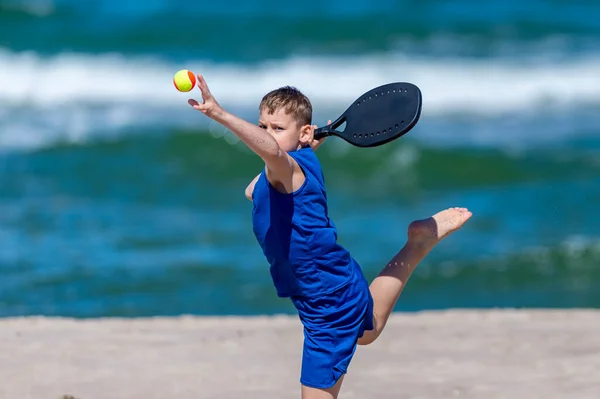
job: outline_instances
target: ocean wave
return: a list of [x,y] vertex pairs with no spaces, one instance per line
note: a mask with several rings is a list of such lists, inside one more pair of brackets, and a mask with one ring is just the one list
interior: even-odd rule
[[85,103],[93,104],[130,103],[141,102],[168,107],[178,107],[187,95],[176,92],[171,80],[175,71],[184,67],[204,74],[215,95],[226,105],[254,106],[265,92],[279,85],[293,84],[305,91],[318,106],[344,106],[368,89],[392,81],[408,81],[416,84],[423,90],[426,112],[433,114],[460,112],[494,114],[552,106],[565,106],[581,103],[600,103],[600,56],[592,55],[558,63],[528,62],[488,59],[439,59],[411,58],[398,54],[367,55],[354,57],[294,57],[281,61],[273,61],[251,66],[240,64],[220,64],[199,60],[192,60],[180,65],[170,64],[158,58],[138,58],[115,54],[98,55],[68,54],[46,57],[33,53],[13,53],[2,49],[0,53],[0,103],[5,106],[49,107]]
[[42,139],[84,140],[94,131],[112,132],[129,128],[164,126],[185,127],[202,122],[202,118],[189,117],[188,97],[199,97],[199,92],[179,93],[173,87],[172,76],[179,68],[188,68],[197,73],[203,73],[214,95],[227,108],[248,114],[254,113],[263,94],[276,87],[289,84],[299,87],[312,99],[316,115],[339,115],[359,95],[375,86],[394,81],[407,81],[417,84],[423,92],[423,120],[441,117],[491,118],[514,121],[532,114],[550,118],[584,107],[595,109],[600,105],[600,57],[593,54],[560,62],[524,61],[500,59],[436,58],[431,59],[394,54],[367,55],[352,57],[298,57],[252,65],[192,60],[179,64],[170,63],[160,58],[127,57],[120,54],[91,55],[79,54],[62,54],[54,56],[43,56],[33,52],[16,53],[0,49],[0,130],[0,146],[31,145]]

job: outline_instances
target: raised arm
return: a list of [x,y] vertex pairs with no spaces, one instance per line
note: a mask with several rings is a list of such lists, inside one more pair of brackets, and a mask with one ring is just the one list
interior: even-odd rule
[[203,104],[197,101],[192,99],[188,101],[190,105],[224,126],[230,130],[255,153],[263,159],[269,171],[269,178],[280,182],[287,187],[291,187],[291,183],[293,172],[293,165],[291,157],[284,151],[279,146],[276,140],[267,132],[256,125],[246,121],[224,110],[212,95],[202,75],[198,75],[198,86],[202,94]]

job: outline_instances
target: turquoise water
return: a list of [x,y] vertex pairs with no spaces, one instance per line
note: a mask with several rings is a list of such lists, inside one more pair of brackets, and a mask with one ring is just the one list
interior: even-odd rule
[[476,215],[464,229],[435,249],[414,274],[396,309],[408,311],[454,307],[600,307],[600,293],[595,287],[600,278],[600,69],[600,6],[584,1],[477,2],[403,1],[277,3],[272,1],[199,3],[176,1],[0,1],[0,316],[40,314],[83,317],[194,314],[265,314],[294,312],[287,300],[276,298],[266,263],[253,236],[250,221],[251,203],[244,198],[244,186],[261,170],[261,162],[230,134],[188,107],[188,94],[175,92],[170,78],[180,67],[203,73],[217,99],[226,107],[253,121],[262,94],[278,85],[293,84],[312,97],[316,125],[338,116],[357,95],[379,84],[401,80],[417,84],[423,90],[424,106],[421,121],[405,138],[375,149],[358,149],[331,138],[319,151],[327,180],[331,214],[339,230],[340,242],[349,248],[371,278],[404,243],[408,223],[449,206],[468,206]]

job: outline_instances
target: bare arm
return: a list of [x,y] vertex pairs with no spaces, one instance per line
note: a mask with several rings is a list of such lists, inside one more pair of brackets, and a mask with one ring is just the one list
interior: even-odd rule
[[263,129],[232,114],[224,110],[217,102],[210,92],[206,83],[202,75],[198,75],[198,86],[202,92],[203,103],[193,100],[189,100],[190,105],[230,130],[255,153],[262,158],[266,165],[270,181],[275,181],[280,182],[287,188],[291,188],[294,167],[291,157],[284,151],[279,146],[275,139]]
[[280,148],[276,140],[262,128],[225,111],[216,114],[213,119],[221,124],[230,130],[254,152],[263,159],[269,172],[275,177],[286,178],[291,178],[293,167],[292,169],[291,157]]
[[[246,188],[245,191],[245,195],[248,200],[252,201],[252,196],[256,182],[257,182],[260,176],[260,174],[258,174],[249,184]],[[313,139],[311,143],[311,147],[315,150],[325,141],[326,137],[323,138],[318,140],[317,139]],[[330,120],[326,123],[331,124],[331,120]],[[315,130],[318,126],[314,126]]]

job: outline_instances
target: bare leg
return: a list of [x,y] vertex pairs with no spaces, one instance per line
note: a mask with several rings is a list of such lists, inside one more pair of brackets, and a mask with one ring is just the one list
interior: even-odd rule
[[325,389],[321,389],[313,388],[302,385],[301,389],[302,391],[302,399],[337,399],[342,384],[343,382],[344,376],[343,374],[333,387]]
[[412,273],[423,258],[443,239],[453,232],[459,229],[473,214],[465,208],[451,208],[440,212],[427,219],[414,221],[410,225],[408,231],[408,240],[406,244],[386,266],[373,281],[369,287],[374,301],[374,330],[365,331],[364,335],[358,341],[358,345],[367,345],[376,340],[383,330],[402,291]]

